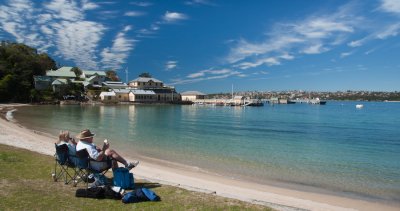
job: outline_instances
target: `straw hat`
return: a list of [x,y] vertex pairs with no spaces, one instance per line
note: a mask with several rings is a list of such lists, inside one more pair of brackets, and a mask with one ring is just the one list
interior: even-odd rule
[[90,133],[92,132],[88,129],[84,129],[86,130],[82,130],[76,137],[76,138],[81,139],[85,139],[90,138],[96,135],[94,133]]

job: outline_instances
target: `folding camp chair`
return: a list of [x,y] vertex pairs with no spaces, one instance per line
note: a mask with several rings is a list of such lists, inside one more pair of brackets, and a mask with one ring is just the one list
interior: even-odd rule
[[56,143],[55,146],[56,152],[54,156],[55,158],[55,163],[54,172],[52,173],[52,177],[55,182],[61,179],[63,179],[65,184],[69,184],[70,182],[75,180],[77,173],[75,170],[75,166],[70,160],[69,154],[68,151],[68,146],[65,144],[58,145]]
[[[91,158],[90,157],[86,149],[82,149],[82,150],[76,152],[76,155],[78,159],[78,162],[76,162],[77,173],[77,177],[74,181],[74,185],[75,187],[78,183],[83,182],[86,184],[87,189],[89,185],[89,181],[88,176],[91,174],[97,174],[103,176],[107,173],[107,172],[112,166],[112,159],[108,158],[104,161],[97,161]],[[104,169],[99,171],[92,168],[91,165],[93,163],[97,163],[106,163],[107,168]]]

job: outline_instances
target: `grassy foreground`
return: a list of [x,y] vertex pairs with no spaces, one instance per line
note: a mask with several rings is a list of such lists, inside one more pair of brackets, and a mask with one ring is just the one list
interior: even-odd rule
[[[58,182],[53,182],[51,176],[54,166],[54,158],[52,157],[29,151],[0,144],[0,210],[273,210],[266,207],[204,193],[189,191],[176,187],[143,181],[135,181],[136,187],[145,187],[150,188],[154,191],[161,197],[162,201],[158,202],[145,202],[129,204],[123,204],[120,200],[79,198],[75,197],[75,192],[77,188],[83,188],[83,185],[76,187],[69,185],[65,185],[62,181]],[[113,176],[110,173],[108,177]]]

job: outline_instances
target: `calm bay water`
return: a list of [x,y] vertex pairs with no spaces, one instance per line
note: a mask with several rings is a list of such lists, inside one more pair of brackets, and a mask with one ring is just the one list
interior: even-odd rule
[[364,109],[355,109],[356,102],[329,102],[324,106],[301,104],[271,106],[267,104],[263,107],[226,107],[155,105],[84,106],[42,106],[22,107],[14,114],[15,118],[28,127],[57,135],[59,130],[68,129],[75,134],[83,129],[88,128],[95,132],[97,144],[106,137],[114,147],[127,153],[143,155],[197,167],[210,172],[234,178],[249,180],[260,183],[294,184],[320,188],[345,194],[379,200],[400,201],[400,103],[364,102]]

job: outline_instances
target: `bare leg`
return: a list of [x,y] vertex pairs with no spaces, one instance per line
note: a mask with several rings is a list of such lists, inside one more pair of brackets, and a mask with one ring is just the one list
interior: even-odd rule
[[[114,161],[117,161],[125,165],[125,166],[127,165],[127,161],[125,159],[112,149],[108,149],[105,151],[105,155],[106,155],[114,159]],[[117,162],[113,163],[113,168],[118,166]]]

